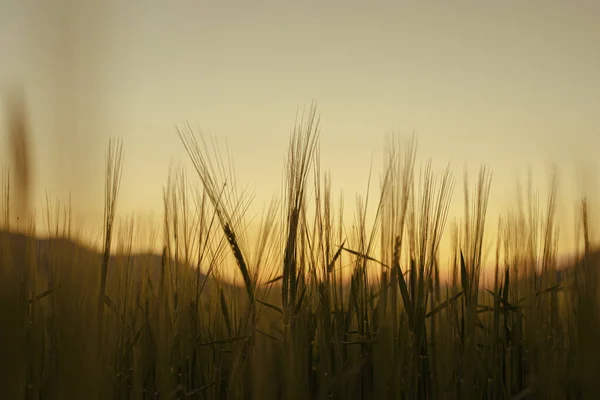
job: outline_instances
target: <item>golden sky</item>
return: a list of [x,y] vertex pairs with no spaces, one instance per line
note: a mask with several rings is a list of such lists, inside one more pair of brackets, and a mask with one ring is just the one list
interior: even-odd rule
[[[64,200],[71,189],[74,208],[82,218],[99,224],[102,210],[105,153],[110,135],[124,139],[125,159],[119,213],[160,214],[169,165],[190,164],[173,127],[187,122],[227,143],[240,182],[255,192],[255,206],[250,212],[259,212],[272,195],[280,193],[283,163],[297,108],[316,101],[322,118],[321,145],[322,168],[332,173],[334,193],[344,190],[347,205],[353,206],[355,193],[364,194],[372,161],[376,189],[383,164],[382,151],[389,133],[418,134],[419,162],[431,156],[435,170],[441,171],[449,161],[458,181],[450,217],[462,214],[462,174],[466,165],[473,180],[480,164],[488,164],[494,172],[489,220],[495,226],[497,214],[513,202],[517,178],[524,179],[529,165],[544,200],[553,163],[561,173],[561,213],[572,212],[581,190],[593,191],[600,167],[597,156],[600,145],[600,1],[457,1],[453,2],[257,1],[33,1],[1,0],[0,25],[0,85],[22,83],[26,90],[32,132],[35,180],[34,203],[40,205],[46,190]],[[4,116],[0,115],[0,130],[5,131]],[[572,230],[572,224],[565,227],[565,236]]]

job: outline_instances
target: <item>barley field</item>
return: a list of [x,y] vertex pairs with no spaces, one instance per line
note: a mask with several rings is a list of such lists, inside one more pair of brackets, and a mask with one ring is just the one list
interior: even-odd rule
[[[378,197],[356,202],[356,221],[343,221],[343,198],[333,199],[330,177],[319,169],[319,119],[314,106],[299,118],[290,137],[281,201],[273,201],[260,217],[259,235],[247,235],[244,216],[251,197],[236,187],[234,177],[208,139],[184,125],[176,131],[194,167],[193,174],[177,171],[165,185],[161,254],[141,254],[133,250],[134,220],[122,222],[116,218],[125,150],[119,140],[110,141],[107,152],[103,238],[99,250],[88,246],[74,233],[69,208],[46,207],[48,238],[37,237],[41,228],[22,219],[19,232],[9,222],[29,208],[26,136],[17,116],[12,126],[14,160],[3,176],[3,227],[0,239],[0,399],[565,399],[595,399],[600,391],[600,329],[597,275],[600,257],[588,230],[590,204],[583,197],[579,214],[581,251],[568,262],[558,258],[555,193],[549,193],[547,204],[530,205],[500,218],[486,214],[493,173],[485,167],[463,195],[465,212],[460,222],[448,221],[448,208],[457,182],[450,170],[434,171],[430,164],[416,167],[416,139],[390,141]],[[500,233],[489,258],[493,261],[484,278],[484,236],[491,227]],[[443,234],[453,239],[449,263],[438,254]],[[366,223],[366,203],[377,205],[374,223]],[[239,279],[234,282],[223,277],[226,269],[235,269]]]

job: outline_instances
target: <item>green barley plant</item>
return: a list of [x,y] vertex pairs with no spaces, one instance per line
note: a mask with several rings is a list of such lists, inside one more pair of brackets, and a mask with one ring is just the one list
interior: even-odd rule
[[[474,185],[464,176],[464,216],[449,221],[450,202],[455,198],[456,179],[449,168],[434,172],[431,161],[417,164],[417,137],[402,140],[394,135],[388,143],[378,195],[374,200],[369,179],[366,197],[357,197],[354,223],[344,220],[345,197],[334,198],[330,174],[321,171],[319,147],[320,121],[315,105],[298,115],[289,143],[282,196],[266,206],[256,232],[250,235],[246,212],[253,197],[236,180],[231,160],[225,159],[217,142],[185,125],[176,130],[194,168],[191,175],[183,167],[171,169],[163,194],[164,216],[162,227],[143,233],[138,220],[119,216],[117,208],[125,152],[120,141],[109,141],[106,167],[104,233],[98,248],[88,246],[73,222],[71,203],[52,203],[48,194],[43,205],[44,229],[38,230],[29,214],[30,162],[27,153],[26,118],[22,110],[12,109],[13,160],[2,176],[2,228],[0,242],[0,399],[461,399],[596,398],[600,387],[598,338],[600,334],[597,270],[600,260],[590,228],[592,206],[584,197],[579,218],[580,253],[567,265],[558,260],[557,180],[543,204],[530,181],[516,208],[490,221],[487,208],[492,182],[492,171],[482,167]],[[161,243],[162,255],[135,250],[135,244],[145,240]],[[440,255],[441,242],[446,235],[452,240],[449,257]],[[498,227],[495,245],[486,255],[490,229]],[[488,254],[493,261],[490,269],[485,260]]]

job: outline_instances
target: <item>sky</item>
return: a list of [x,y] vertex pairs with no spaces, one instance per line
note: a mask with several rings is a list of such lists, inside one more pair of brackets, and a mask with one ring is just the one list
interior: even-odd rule
[[[347,204],[354,205],[354,194],[365,194],[371,165],[376,183],[383,169],[383,150],[389,134],[418,135],[418,163],[431,157],[434,169],[440,172],[449,162],[460,185],[465,167],[474,181],[478,168],[485,163],[494,173],[490,204],[490,230],[498,214],[514,203],[517,179],[523,180],[529,167],[544,200],[552,165],[560,172],[561,214],[571,213],[581,192],[595,193],[600,169],[597,152],[600,147],[600,44],[600,1],[529,1],[381,2],[329,1],[325,2],[227,1],[34,1],[0,0],[0,90],[15,84],[24,86],[31,128],[34,181],[33,202],[40,207],[46,192],[65,201],[70,191],[76,215],[87,225],[101,227],[106,149],[110,137],[122,137],[126,153],[118,214],[161,217],[162,193],[171,165],[191,165],[174,128],[187,123],[227,144],[239,182],[255,193],[254,214],[275,194],[280,194],[285,154],[298,109],[316,102],[321,118],[320,148],[322,169],[331,172],[334,194],[343,191]],[[457,185],[449,217],[461,217],[462,189]],[[5,118],[0,111],[3,165],[8,162]],[[566,237],[574,227],[565,226]]]

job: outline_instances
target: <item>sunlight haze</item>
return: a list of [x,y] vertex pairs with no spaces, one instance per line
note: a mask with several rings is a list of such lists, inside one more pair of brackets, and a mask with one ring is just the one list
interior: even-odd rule
[[[123,137],[125,161],[118,210],[119,216],[135,215],[161,222],[163,191],[171,166],[185,165],[191,178],[195,173],[174,128],[187,124],[227,145],[240,187],[248,187],[255,197],[247,219],[257,216],[274,195],[281,196],[283,171],[288,142],[298,111],[315,101],[321,118],[320,150],[322,170],[331,172],[334,197],[343,191],[350,224],[353,219],[356,194],[365,195],[372,164],[372,192],[379,190],[385,144],[392,133],[418,136],[417,166],[431,157],[435,171],[441,173],[449,161],[457,183],[449,220],[463,216],[463,173],[466,165],[472,187],[480,165],[488,165],[494,171],[487,226],[493,232],[499,215],[514,205],[518,179],[525,186],[529,166],[544,209],[553,165],[559,172],[559,217],[566,222],[561,232],[564,243],[573,239],[573,214],[584,191],[594,198],[600,170],[597,155],[600,144],[600,1],[406,2],[331,2],[77,1],[30,2],[1,0],[0,25],[0,86],[2,90],[15,84],[24,86],[32,134],[33,180],[32,202],[40,213],[46,191],[64,202],[72,192],[74,213],[89,227],[101,231],[106,151],[109,137]],[[0,128],[4,136],[5,118],[0,112]],[[8,160],[8,151],[2,150],[2,160]]]

